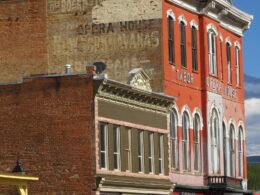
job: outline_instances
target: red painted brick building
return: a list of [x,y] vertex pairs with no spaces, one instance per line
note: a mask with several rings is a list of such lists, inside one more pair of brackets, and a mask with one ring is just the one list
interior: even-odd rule
[[[85,71],[85,65],[101,60],[107,64],[107,72],[110,78],[126,83],[128,73],[132,68],[141,67],[146,71],[151,79],[151,86],[153,90],[177,97],[177,103],[172,110],[171,119],[171,131],[169,135],[169,166],[171,181],[177,184],[174,194],[196,193],[200,194],[232,192],[241,194],[246,188],[247,177],[246,164],[244,100],[243,67],[243,44],[242,37],[243,33],[250,25],[253,17],[234,7],[229,0],[156,0],[152,1],[142,0],[137,1],[125,0],[124,2],[116,0],[86,0],[30,1],[7,1],[0,4],[2,18],[0,28],[0,66],[1,70],[0,79],[3,82],[19,80],[24,75],[48,73],[63,73],[65,63],[72,64],[72,72],[77,73]],[[15,118],[14,111],[10,110],[11,116]]]
[[219,0],[213,1],[202,1],[171,0],[163,2],[163,32],[164,66],[164,93],[177,97],[177,107],[173,109],[172,119],[171,148],[171,169],[172,179],[177,185],[174,194],[191,193],[205,194],[209,189],[209,193],[218,194],[230,192],[241,194],[247,189],[247,168],[246,163],[244,93],[243,72],[243,58],[242,54],[243,48],[242,36],[245,29],[249,28],[252,17],[234,7],[230,1]]

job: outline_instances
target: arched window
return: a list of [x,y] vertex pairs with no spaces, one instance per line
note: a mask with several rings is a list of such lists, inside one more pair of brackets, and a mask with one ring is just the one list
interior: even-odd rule
[[211,154],[212,170],[213,174],[219,173],[220,172],[219,147],[219,117],[218,119],[217,111],[214,109],[212,113],[211,120],[211,127],[210,131],[211,143]]
[[190,129],[189,117],[187,113],[188,112],[184,112],[182,118],[182,144],[183,160],[183,170],[189,170],[189,127]]
[[243,170],[244,166],[242,165],[244,165],[243,160],[244,153],[243,148],[243,130],[241,126],[239,128],[238,143],[238,159],[239,175],[241,177],[243,177]]
[[235,175],[235,129],[233,124],[231,124],[230,127],[229,143],[230,147],[230,176],[234,177]]
[[180,24],[180,32],[181,38],[180,42],[181,56],[181,63],[182,67],[186,67],[186,38],[185,25],[184,21],[181,21]]
[[178,167],[178,131],[177,126],[178,122],[177,117],[177,113],[174,111],[172,111],[170,117],[171,117],[170,130],[170,139],[171,155],[171,166],[173,169],[177,169]]
[[235,61],[236,65],[235,63],[236,67],[236,85],[239,86],[240,86],[240,68],[239,55],[240,51],[238,46],[236,46],[235,49]]
[[231,61],[231,45],[228,41],[226,44],[226,54],[227,60],[228,74],[228,83],[231,84],[232,82],[232,76]]
[[191,30],[192,32],[191,31],[192,37],[192,70],[197,71],[198,71],[198,67],[197,52],[197,30],[195,26],[192,26]]
[[226,145],[227,141],[226,131],[226,127],[224,121],[222,125],[223,133],[223,153],[224,167],[224,174],[226,177],[227,173],[227,157],[226,159],[227,153],[227,149]]
[[216,33],[214,31],[210,29],[208,32],[208,48],[209,46],[208,50],[209,66],[209,73],[213,75],[217,75],[217,65],[216,60],[217,62],[216,55]]
[[201,154],[200,147],[200,128],[201,130],[200,123],[200,119],[198,114],[196,114],[194,118],[194,170],[196,171],[200,171],[200,163],[201,165],[200,158],[200,152]]
[[169,15],[168,18],[168,48],[169,58],[169,62],[170,64],[174,64],[174,21],[173,17]]

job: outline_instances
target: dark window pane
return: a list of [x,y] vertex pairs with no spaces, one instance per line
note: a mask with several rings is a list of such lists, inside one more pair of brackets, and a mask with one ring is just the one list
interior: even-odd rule
[[173,19],[170,15],[168,18],[168,42],[169,46],[168,44],[169,59],[169,63],[173,64],[174,62],[174,32],[173,27],[174,29],[173,20]]
[[186,39],[185,34],[186,36],[185,29],[185,25],[182,21],[180,24],[181,38],[181,42],[180,40],[181,44],[180,43],[181,51],[181,65],[184,67],[186,67]]
[[106,166],[105,153],[101,153],[101,168],[105,168]]

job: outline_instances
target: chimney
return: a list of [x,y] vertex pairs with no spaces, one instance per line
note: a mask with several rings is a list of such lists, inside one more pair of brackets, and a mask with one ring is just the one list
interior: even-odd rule
[[71,72],[71,65],[69,64],[67,64],[63,67],[65,67],[65,74],[70,74]]
[[96,69],[95,71],[96,67],[93,65],[87,65],[86,68],[86,72],[88,76],[92,76],[92,78],[95,74],[96,76]]

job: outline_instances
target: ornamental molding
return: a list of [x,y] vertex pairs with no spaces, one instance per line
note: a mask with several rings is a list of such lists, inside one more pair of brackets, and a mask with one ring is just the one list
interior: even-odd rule
[[186,27],[187,25],[187,21],[184,15],[180,15],[178,18],[180,24],[182,21],[185,25]]
[[190,23],[190,27],[193,28],[191,27],[195,27],[196,30],[198,30],[198,25],[197,21],[193,19]]
[[[191,12],[195,13],[199,15],[205,15],[211,18],[219,23],[221,27],[222,27],[240,36],[243,36],[243,32],[248,29],[249,29],[252,21],[254,17],[251,15],[239,9],[234,6],[229,2],[225,0],[212,0],[207,2],[209,3],[204,2],[200,2],[187,0],[165,0],[167,1],[174,4],[179,6]],[[235,19],[227,23],[225,20],[225,17],[231,17]]]
[[167,17],[172,17],[172,18],[175,22],[176,18],[174,12],[173,13],[172,9],[168,9],[170,10],[167,10]]
[[128,73],[129,77],[128,84],[133,87],[139,89],[147,91],[152,92],[152,89],[150,84],[150,80],[151,80],[149,76],[145,73],[143,69],[139,68],[135,68]]

